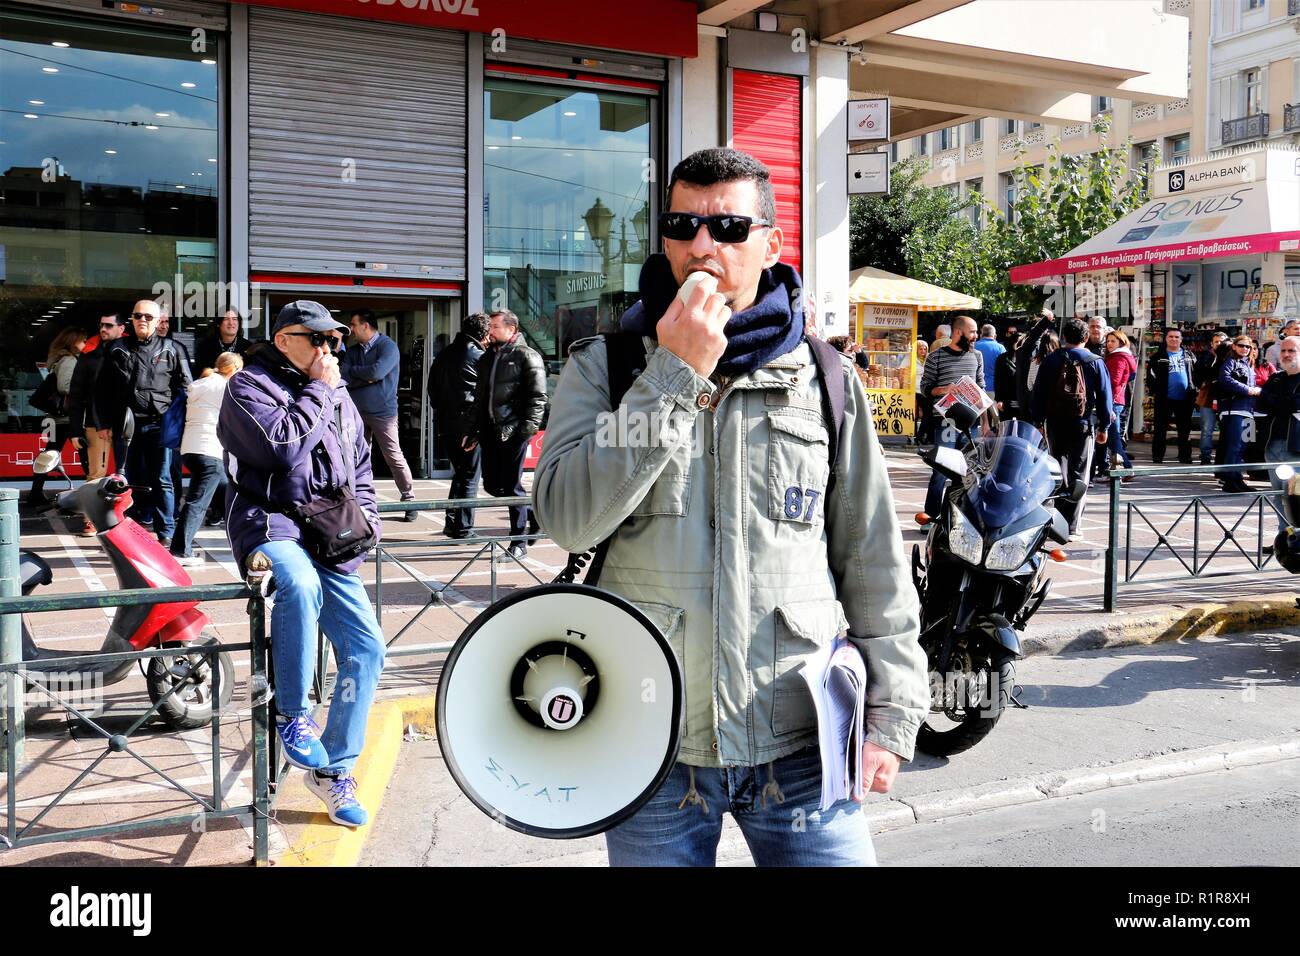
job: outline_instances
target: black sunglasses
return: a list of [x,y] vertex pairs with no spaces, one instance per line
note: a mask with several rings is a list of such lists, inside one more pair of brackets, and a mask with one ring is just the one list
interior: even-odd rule
[[325,332],[312,331],[310,332],[285,332],[280,334],[294,336],[307,337],[310,343],[313,348],[318,348],[328,343],[332,351],[337,351],[340,347],[342,343],[342,337]]
[[659,215],[659,226],[662,237],[680,241],[690,241],[695,238],[702,223],[706,224],[710,235],[717,243],[739,243],[747,241],[752,226],[770,227],[773,223],[747,216],[728,214],[704,216],[681,212],[664,212]]
[[135,320],[146,321],[151,321],[156,318],[160,318],[162,317],[146,313],[133,312],[130,317]]

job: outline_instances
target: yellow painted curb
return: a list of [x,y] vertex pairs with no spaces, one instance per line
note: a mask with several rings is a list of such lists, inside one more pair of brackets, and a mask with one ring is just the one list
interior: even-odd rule
[[[396,766],[406,728],[413,725],[418,732],[433,734],[435,726],[435,696],[422,696],[377,704],[370,712],[365,743],[354,770],[358,783],[357,799],[369,812],[371,824],[378,818],[384,795]],[[355,829],[334,824],[322,810],[320,800],[306,789],[303,772],[294,771],[281,783],[275,813],[310,813],[312,818],[290,848],[272,862],[273,867],[355,867],[363,849],[370,825]]]

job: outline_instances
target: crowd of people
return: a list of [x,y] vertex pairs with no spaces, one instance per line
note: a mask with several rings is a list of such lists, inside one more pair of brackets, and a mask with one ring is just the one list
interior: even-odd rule
[[[1067,487],[1079,480],[1109,483],[1113,466],[1133,467],[1128,447],[1138,364],[1133,345],[1122,330],[1109,327],[1102,318],[1056,320],[1046,309],[1032,328],[1022,336],[1013,326],[999,343],[994,327],[986,324],[976,336],[976,321],[965,315],[937,328],[934,343],[916,342],[917,361],[924,364],[917,391],[917,441],[957,446],[962,436],[938,427],[943,417],[934,412],[934,403],[966,376],[981,384],[992,399],[999,419],[1028,419],[1045,432],[1052,454],[1064,461]],[[1179,464],[1192,465],[1191,430],[1198,423],[1200,462],[1208,466],[1289,460],[1300,450],[1300,437],[1293,414],[1300,411],[1296,395],[1300,371],[1296,359],[1300,322],[1288,321],[1277,341],[1265,348],[1249,336],[1215,332],[1204,350],[1196,354],[1184,348],[1181,330],[1167,329],[1162,346],[1147,358],[1145,384],[1154,406],[1151,448],[1153,464],[1165,461],[1170,424],[1176,435]],[[945,480],[935,472],[918,523],[924,527],[940,505]],[[1215,474],[1226,493],[1250,491],[1242,470],[1226,469]],[[1064,499],[1057,504],[1075,530],[1082,507]]]

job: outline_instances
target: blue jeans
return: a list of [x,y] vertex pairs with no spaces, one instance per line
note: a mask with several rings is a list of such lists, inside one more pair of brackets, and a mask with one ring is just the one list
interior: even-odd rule
[[1201,464],[1210,464],[1213,460],[1213,436],[1216,420],[1216,413],[1212,407],[1202,407],[1197,409],[1200,417],[1200,437],[1199,442]]
[[[1248,421],[1253,428],[1253,419],[1234,413],[1227,413],[1218,417],[1224,456],[1224,464],[1239,464],[1243,462],[1245,438],[1244,434]],[[1239,483],[1242,479],[1242,471],[1224,471],[1219,474],[1226,483]]]
[[[924,509],[926,514],[932,518],[937,518],[942,507],[943,496],[947,480],[938,470],[932,472],[928,486]],[[961,448],[962,436],[957,429],[941,419],[936,419],[934,436],[936,447]]]
[[152,522],[154,533],[163,538],[172,538],[175,529],[174,512],[174,498],[171,472],[172,450],[161,446],[161,421],[141,423],[137,420],[133,437],[127,450],[125,476],[132,485],[148,486],[147,492],[143,487],[133,488],[134,505],[132,517]]
[[220,459],[196,454],[185,454],[183,458],[185,467],[190,471],[191,479],[180,515],[171,550],[173,555],[191,557],[194,536],[206,517],[207,510],[215,494],[224,488],[226,482],[223,463]]
[[271,645],[275,674],[275,699],[278,713],[291,718],[311,714],[308,692],[314,676],[318,622],[333,646],[338,670],[322,742],[331,761],[326,769],[330,773],[348,773],[362,750],[369,711],[385,659],[384,639],[362,581],[357,574],[342,574],[313,562],[297,542],[273,540],[254,549],[270,558],[275,587],[271,624]]
[[[1108,448],[1100,448],[1099,451],[1105,461],[1109,461],[1110,454],[1114,453],[1122,463],[1125,468],[1132,468],[1132,461],[1127,452],[1124,436],[1127,425],[1127,410],[1125,405],[1114,404],[1113,409],[1113,417],[1108,433]],[[1102,472],[1109,472],[1109,465],[1103,465]]]
[[[1269,441],[1265,451],[1265,461],[1271,464],[1277,462],[1300,459],[1300,456],[1293,455],[1287,451],[1287,443],[1285,439]],[[1281,491],[1285,489],[1286,482],[1277,477],[1274,468],[1270,467],[1268,470],[1271,487],[1276,491]],[[1279,502],[1278,509],[1279,534],[1285,532],[1288,523],[1282,513],[1281,506]]]
[[769,765],[740,768],[694,768],[695,788],[705,805],[690,803],[678,808],[690,785],[690,768],[678,762],[657,794],[632,817],[605,834],[610,866],[715,866],[724,812],[732,813],[758,866],[875,866],[876,859],[863,807],[852,800],[841,801],[825,812],[820,811],[821,781],[819,750],[812,746],[771,764],[771,774],[785,798],[783,802],[761,798],[769,778]]

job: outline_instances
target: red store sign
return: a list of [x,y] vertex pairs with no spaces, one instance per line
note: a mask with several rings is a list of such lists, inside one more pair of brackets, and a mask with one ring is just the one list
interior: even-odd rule
[[624,0],[615,5],[585,0],[232,0],[247,5],[266,6],[487,34],[502,30],[507,45],[510,37],[546,40],[577,45],[689,58],[697,56],[696,5],[688,0]]

